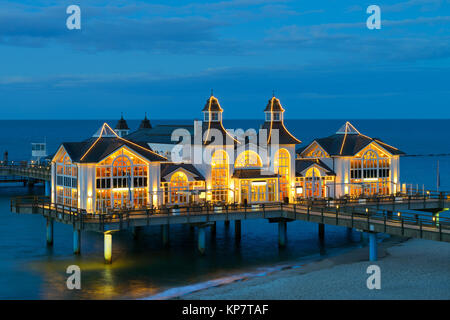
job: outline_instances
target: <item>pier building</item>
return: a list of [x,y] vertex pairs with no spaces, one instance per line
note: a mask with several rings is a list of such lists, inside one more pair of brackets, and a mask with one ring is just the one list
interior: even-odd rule
[[53,203],[85,210],[89,213],[106,213],[115,209],[172,206],[196,203],[245,204],[255,204],[279,202],[292,203],[306,198],[323,199],[394,194],[400,190],[400,157],[403,152],[379,139],[362,135],[349,121],[333,135],[315,140],[302,148],[297,148],[303,143],[287,129],[284,123],[284,109],[279,99],[271,96],[264,110],[264,121],[258,130],[226,130],[222,122],[224,110],[215,96],[211,95],[202,110],[203,119],[192,124],[152,126],[146,116],[136,131],[131,132],[122,115],[114,130],[106,123],[90,138],[81,142],[62,143],[52,160],[51,181],[51,199]]

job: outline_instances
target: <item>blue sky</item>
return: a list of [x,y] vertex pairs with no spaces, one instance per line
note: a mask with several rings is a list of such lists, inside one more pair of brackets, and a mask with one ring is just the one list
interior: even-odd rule
[[[225,111],[224,118],[263,118],[263,110],[273,90],[282,103],[289,118],[450,118],[450,0],[362,1],[231,0],[227,1],[182,1],[178,0],[150,1],[48,1],[44,0],[0,1],[0,119],[108,119],[119,117],[121,111],[128,119],[140,119],[146,111],[150,118],[198,118],[212,88]],[[66,7],[73,4],[81,6],[82,30],[67,30],[66,25]],[[366,8],[372,4],[380,5],[382,24],[381,30],[368,30],[366,26]]]

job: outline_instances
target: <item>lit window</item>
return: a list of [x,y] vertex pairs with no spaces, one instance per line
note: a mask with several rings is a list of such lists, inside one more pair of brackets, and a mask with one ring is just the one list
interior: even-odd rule
[[249,150],[242,152],[237,158],[235,162],[235,166],[236,168],[247,167],[262,167],[262,162],[259,156],[256,152]]

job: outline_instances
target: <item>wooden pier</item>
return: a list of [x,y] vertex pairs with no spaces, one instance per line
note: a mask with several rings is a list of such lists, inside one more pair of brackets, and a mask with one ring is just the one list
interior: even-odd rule
[[[450,206],[450,195],[444,192],[415,196],[407,195],[392,197],[377,197],[370,199],[340,200],[307,200],[293,204],[277,203],[269,203],[250,205],[194,205],[177,207],[130,209],[113,210],[106,214],[91,214],[79,209],[50,203],[49,197],[41,196],[32,196],[18,197],[11,200],[11,211],[17,213],[29,213],[40,214],[47,219],[47,244],[53,244],[53,223],[57,222],[72,225],[74,232],[74,253],[80,254],[81,231],[102,232],[105,236],[105,261],[110,263],[112,255],[112,233],[122,230],[130,230],[134,232],[139,228],[147,226],[162,226],[162,236],[166,245],[169,240],[168,226],[172,224],[188,224],[199,229],[199,252],[205,253],[205,227],[215,228],[216,223],[234,221],[237,239],[241,236],[241,220],[266,219],[270,222],[279,224],[279,246],[285,246],[287,239],[287,222],[301,220],[319,224],[319,236],[324,234],[324,225],[332,225],[350,228],[371,234],[370,259],[376,261],[376,233],[384,233],[392,235],[450,242],[450,218],[441,217],[437,214]],[[423,211],[430,212],[425,215]]]

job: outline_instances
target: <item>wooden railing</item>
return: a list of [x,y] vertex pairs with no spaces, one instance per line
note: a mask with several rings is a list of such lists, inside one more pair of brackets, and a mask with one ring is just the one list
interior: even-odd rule
[[17,165],[8,165],[6,166],[0,166],[0,175],[8,175],[25,177],[38,179],[43,180],[51,180],[51,167],[49,166],[25,165],[27,166]]
[[[238,213],[243,214],[242,219],[247,219],[247,215],[262,213],[262,218],[266,218],[266,212],[280,212],[280,217],[283,217],[283,213],[291,213],[296,220],[302,215],[303,220],[309,221],[312,217],[319,217],[321,221],[332,218],[336,225],[342,224],[344,220],[353,227],[354,223],[363,221],[367,223],[367,229],[372,222],[384,225],[385,232],[388,227],[400,228],[402,235],[405,229],[411,229],[420,230],[421,235],[423,230],[438,232],[441,240],[443,233],[450,233],[450,218],[444,217],[437,217],[432,215],[405,211],[401,212],[389,212],[385,210],[381,210],[369,203],[362,204],[351,200],[337,203],[315,201],[317,202],[288,204],[282,203],[268,203],[244,205],[238,204],[226,204],[218,206],[209,204],[169,207],[149,207],[134,209],[123,208],[104,213],[88,213],[82,209],[51,203],[49,197],[37,196],[14,197],[11,201],[11,209],[23,207],[31,207],[35,209],[34,213],[40,213],[47,217],[61,220],[70,223],[80,223],[82,229],[86,223],[93,223],[98,224],[98,231],[105,231],[105,224],[117,223],[120,229],[131,227],[129,223],[135,219],[147,220],[147,225],[152,217],[165,217],[168,223],[176,216],[185,216],[189,224],[190,217],[201,216],[205,217],[204,222],[215,221],[213,215],[223,215],[226,221],[230,213]],[[406,203],[447,199],[442,197],[447,193],[433,194],[429,193],[426,198],[397,197],[389,201],[381,197],[378,203]]]

